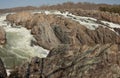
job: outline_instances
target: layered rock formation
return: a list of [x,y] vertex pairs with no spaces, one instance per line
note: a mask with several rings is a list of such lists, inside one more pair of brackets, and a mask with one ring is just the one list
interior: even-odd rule
[[[119,10],[119,6],[117,5],[111,5],[103,4],[99,4],[95,5],[97,4],[85,3],[75,3],[77,4],[69,2],[68,3],[64,3],[60,5],[46,6],[39,7],[41,8],[39,9],[46,10],[59,10],[65,12],[63,11],[67,11],[76,15],[81,16],[86,16],[95,18],[105,20],[116,23],[120,24],[120,20],[119,22],[120,18],[120,15],[118,11],[116,14],[116,10]],[[106,7],[107,11],[100,11],[100,7]],[[109,8],[107,8],[107,7],[111,7]]]
[[[81,16],[93,17],[94,18],[108,21],[120,24],[120,15],[117,13],[104,12],[97,10],[90,10],[76,9],[69,9],[65,10],[66,11],[67,11],[76,15]],[[65,12],[64,11],[64,10],[61,11]]]
[[0,57],[0,78],[6,78],[7,76],[6,70],[2,61]]
[[[29,13],[27,17],[24,18],[23,16],[26,16],[26,12],[25,15],[22,13],[17,13],[19,14],[15,14],[9,15],[7,17],[7,21],[11,22],[10,23],[23,26],[31,30],[31,32],[36,40],[35,42],[34,40],[34,44],[41,46],[50,50],[50,52],[47,58],[41,58],[35,57],[29,62],[27,62],[19,67],[18,67],[13,71],[11,73],[9,77],[10,78],[119,78],[120,76],[120,63],[119,59],[120,53],[120,39],[119,28],[110,29],[110,27],[105,26],[100,26],[94,30],[89,29],[77,22],[68,18],[66,18],[60,15],[57,15],[40,13],[33,14]],[[14,18],[15,16],[15,19],[11,19],[9,18]],[[16,20],[20,20],[18,21],[16,23]]]
[[[13,24],[21,25],[31,30],[31,32],[36,40],[35,44],[39,45],[45,47],[43,48],[51,49],[60,44],[65,44],[82,45],[91,45],[100,44],[113,43],[120,44],[120,35],[118,35],[113,31],[108,28],[110,27],[104,27],[100,26],[96,29],[95,30],[91,30],[82,25],[79,24],[79,23],[72,20],[59,15],[55,15],[49,14],[51,15],[41,14],[19,13],[18,14],[14,14],[10,15],[7,16],[7,20]],[[13,18],[16,17],[15,19]],[[17,21],[18,20],[20,21]]]
[[6,42],[6,35],[5,31],[3,27],[0,27],[0,45],[4,45]]
[[44,58],[39,59],[41,58],[36,57],[31,60],[31,62],[28,62],[23,65],[12,72],[9,78],[29,78],[119,78],[120,76],[120,59],[119,61],[120,51],[117,49],[119,48],[118,45],[114,44],[99,45],[99,44],[95,46],[89,46],[85,45],[80,47],[71,47],[68,45],[61,45],[51,50],[51,51],[47,58],[43,59]]

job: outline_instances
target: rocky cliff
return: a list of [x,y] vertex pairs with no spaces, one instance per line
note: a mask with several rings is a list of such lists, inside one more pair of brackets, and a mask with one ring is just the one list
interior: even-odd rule
[[[120,35],[115,33],[117,32],[119,33],[118,28],[113,29],[109,29],[111,28],[106,26],[108,25],[100,26],[94,30],[89,30],[91,29],[86,28],[86,26],[82,25],[79,23],[75,21],[68,18],[62,17],[64,16],[59,15],[47,14],[49,15],[38,13],[34,14],[26,13],[22,13],[24,12],[10,15],[7,16],[7,20],[13,24],[20,25],[21,25],[31,30],[31,32],[35,38],[36,40],[35,44],[39,45],[45,47],[43,48],[51,49],[60,44],[64,44],[81,45],[91,45],[100,44],[113,43],[120,44]],[[98,22],[97,20],[96,22]],[[114,30],[116,31],[113,31]]]
[[99,44],[95,46],[89,46],[87,45],[75,47],[70,47],[70,45],[61,45],[51,50],[51,51],[47,57],[48,58],[42,58],[34,57],[31,61],[26,63],[22,65],[18,68],[16,68],[16,70],[12,72],[9,78],[45,78],[119,78],[120,76],[120,63],[119,59],[120,53],[119,53],[120,51],[118,50],[119,46],[115,44],[112,44],[100,45]]
[[[8,21],[15,27],[20,25],[21,26],[25,27],[30,30],[36,41],[33,41],[34,44],[37,45],[41,46],[50,50],[50,52],[46,58],[41,58],[35,57],[30,61],[25,63],[20,66],[15,68],[11,73],[9,77],[10,78],[119,78],[120,76],[120,63],[119,59],[120,53],[120,35],[119,24],[113,24],[109,22],[105,23],[102,21],[84,17],[80,17],[69,14],[65,14],[65,13],[61,14],[57,13],[53,13],[49,14],[48,12],[38,13],[32,13],[26,12],[28,13],[20,12],[22,13],[11,14],[7,16],[7,21]],[[95,24],[93,25],[89,25],[91,26],[87,25],[92,23],[91,22]],[[89,28],[94,27],[94,30]]]

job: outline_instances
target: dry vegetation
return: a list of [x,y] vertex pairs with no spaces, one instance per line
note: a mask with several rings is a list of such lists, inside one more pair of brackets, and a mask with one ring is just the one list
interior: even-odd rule
[[79,8],[86,10],[98,10],[99,8],[100,7],[105,6],[103,7],[109,6],[111,5],[105,4],[98,4],[85,2],[84,3],[80,2],[76,3],[70,2],[66,2],[66,3],[54,5],[50,6],[46,6],[45,4],[45,6],[41,6],[40,9],[49,9],[47,10],[51,9],[49,10],[53,9],[51,10],[57,10],[70,9],[81,9]]
[[82,2],[76,3],[71,2],[67,2],[65,3],[56,5],[48,6],[41,6],[40,9],[51,10],[74,10],[78,9],[89,10],[98,10],[106,12],[106,11],[112,13],[119,13],[120,15],[120,5],[116,5],[102,4],[88,3],[89,2],[80,3]]
[[32,10],[67,10],[70,9],[68,10],[73,9],[78,9],[91,10],[95,10],[106,11],[115,13],[119,13],[120,15],[120,5],[115,5],[103,4],[99,4],[84,2],[80,2],[76,3],[70,2],[66,2],[66,3],[54,5],[50,5],[52,6],[45,5],[38,7],[29,6],[23,7],[10,8],[6,9],[0,9],[0,13],[15,12],[25,11]]
[[105,11],[113,13],[119,13],[120,15],[120,5],[113,5],[115,6],[111,6],[107,7],[109,6],[103,7],[99,7],[100,11]]
[[26,11],[33,10],[37,9],[37,7],[29,6],[25,6],[27,7],[20,7],[12,8],[4,9],[0,9],[0,13],[3,13],[14,12]]
[[78,2],[80,3],[66,2],[66,3],[54,5],[48,6],[49,5],[45,5],[38,7],[29,6],[25,7],[20,7],[12,8],[4,9],[0,9],[0,13],[14,12],[24,11],[29,10],[42,10],[40,9],[45,10],[59,10],[72,9],[81,9],[79,8],[86,10],[98,10],[100,6],[101,7],[111,6],[112,5],[104,4],[97,4],[85,2],[84,3]]

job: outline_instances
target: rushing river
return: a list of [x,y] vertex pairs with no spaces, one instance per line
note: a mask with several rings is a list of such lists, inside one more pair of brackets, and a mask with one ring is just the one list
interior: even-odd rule
[[31,34],[30,35],[30,30],[28,30],[25,28],[21,26],[20,26],[17,28],[11,27],[11,25],[5,21],[3,20],[6,20],[6,15],[8,14],[3,14],[5,15],[0,15],[0,26],[4,27],[4,28],[6,32],[7,43],[4,46],[0,47],[0,56],[2,59],[7,69],[8,68],[13,68],[15,66],[20,64],[26,60],[28,60],[32,57],[37,56],[43,58],[41,57],[46,57],[49,52],[48,50],[44,49],[41,47],[35,45],[31,46],[31,41],[34,40],[35,40]]
[[[35,40],[31,34],[30,33],[31,31],[21,26],[17,26],[18,28],[11,27],[11,25],[7,22],[3,20],[6,20],[6,15],[8,14],[3,14],[5,15],[0,15],[0,26],[4,27],[4,28],[6,32],[7,41],[6,45],[5,45],[2,47],[0,47],[0,56],[4,62],[7,68],[11,68],[22,63],[23,62],[25,61],[23,60],[28,60],[32,57],[36,56],[41,57],[46,57],[49,52],[48,50],[41,48],[43,47],[33,45],[32,47],[31,45],[31,41],[34,40]],[[72,21],[76,21],[78,22],[82,25],[86,27],[91,30],[94,30],[100,26],[107,27],[108,25],[109,29],[110,29],[114,31],[115,32],[113,29],[114,28],[120,28],[120,25],[105,21],[101,21],[101,23],[99,23],[98,24],[97,19],[95,19],[90,17],[76,16],[72,14],[67,12],[63,13],[62,13],[59,11],[37,11],[32,13],[43,13],[41,12],[48,14],[50,14],[61,15],[65,17],[74,20]],[[117,35],[117,32],[116,33]]]

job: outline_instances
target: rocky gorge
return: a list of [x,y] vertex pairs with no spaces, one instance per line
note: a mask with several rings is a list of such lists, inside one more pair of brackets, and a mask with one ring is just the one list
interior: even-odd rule
[[[31,30],[31,32],[35,38],[37,42],[35,43],[37,44],[44,47],[44,48],[51,49],[59,44],[68,44],[81,45],[85,45],[85,44],[89,45],[102,44],[113,43],[120,44],[120,41],[119,30],[115,30],[118,29],[120,28],[120,27],[113,27],[113,28],[106,23],[96,20],[89,19],[85,21],[85,19],[79,19],[77,20],[84,21],[89,24],[89,20],[93,20],[90,22],[94,22],[99,24],[98,25],[96,28],[93,24],[91,27],[95,27],[93,31],[93,28],[92,30],[83,24],[79,24],[79,22],[75,21],[73,21],[77,19],[77,17],[72,17],[72,14],[70,17],[70,14],[65,14],[67,15],[65,16],[69,18],[65,18],[64,16],[60,15],[55,15],[51,14],[39,13],[32,14],[28,12],[21,12],[21,13],[9,15],[8,14],[7,19],[10,23],[18,25],[21,25]],[[74,20],[72,20],[70,18],[71,16]],[[119,34],[116,34],[117,33]]]
[[[102,20],[89,17],[82,17],[85,15],[74,15],[73,13],[56,11],[40,11],[36,12],[20,12],[12,14],[8,14],[6,17],[6,21],[10,23],[12,28],[16,28],[23,27],[28,29],[33,36],[36,39],[31,41],[32,45],[40,46],[50,51],[46,58],[34,57],[30,60],[29,61],[24,63],[19,66],[16,66],[14,70],[11,73],[8,78],[119,78],[120,76],[120,60],[119,62],[120,54],[120,25],[111,22],[105,21]],[[4,35],[1,40],[2,44],[4,39],[5,41],[5,33]],[[1,63],[3,68],[5,69],[3,64]],[[4,72],[0,70],[0,72],[6,73],[4,70]],[[1,31],[2,36],[3,35],[3,31]],[[6,75],[2,78],[6,78]]]

